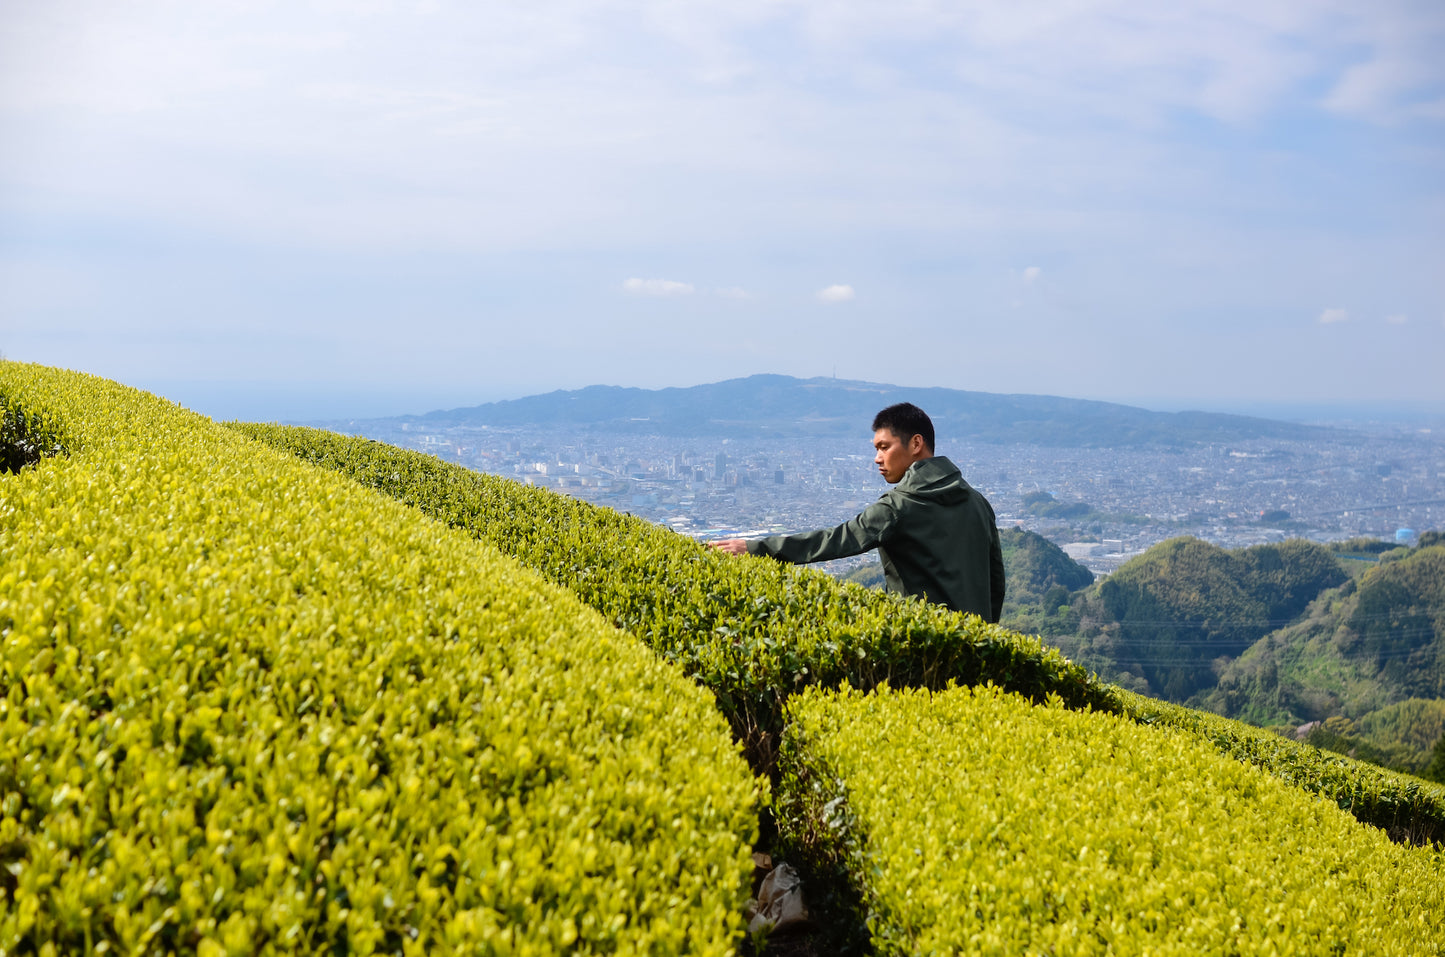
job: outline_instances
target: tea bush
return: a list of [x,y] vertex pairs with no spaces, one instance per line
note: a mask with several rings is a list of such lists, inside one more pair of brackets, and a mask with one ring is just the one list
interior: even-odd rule
[[566,593],[488,547],[336,475],[306,465],[154,397],[88,376],[3,361],[0,365],[0,415],[65,448],[0,479],[0,953],[222,953],[728,954],[740,938],[759,788],[706,692]]
[[1445,841],[1445,787],[1317,748],[1235,720],[1117,689],[1119,712],[1140,723],[1183,730],[1210,743],[1221,752],[1266,771],[1292,785],[1327,798],[1362,821],[1384,829],[1392,838],[1406,843],[1423,844]]
[[976,953],[1196,955],[1252,953],[1422,955],[1445,953],[1445,863],[1439,850],[1398,846],[1332,805],[1219,753],[1190,733],[1139,724],[1116,715],[1066,710],[1056,698],[1046,707],[987,686],[967,689],[825,693],[815,688],[791,699],[789,731],[782,745],[777,803],[787,839],[814,872],[844,871],[863,902],[875,953],[903,955]]
[[1091,674],[1038,641],[934,605],[837,582],[820,571],[722,555],[673,532],[628,515],[376,442],[303,427],[231,424],[242,433],[338,471],[489,542],[563,586],[712,690],[760,770],[769,767],[787,696],[810,685],[870,687],[878,683],[942,687],[949,679],[969,684],[990,680],[1038,699],[1055,693],[1074,706],[1106,706],[1109,692]]
[[769,769],[787,695],[809,686],[869,688],[884,680],[896,687],[942,687],[952,679],[963,685],[990,682],[1039,700],[1056,693],[1071,707],[1117,712],[1149,724],[1165,723],[1192,731],[1233,757],[1248,761],[1305,791],[1325,794],[1365,822],[1386,828],[1395,837],[1417,843],[1445,838],[1445,788],[1293,742],[1231,720],[1149,699],[1109,686],[1040,642],[944,609],[839,582],[817,571],[713,554],[697,543],[635,517],[373,441],[307,428],[232,423],[241,432],[374,487],[501,548],[575,594],[712,689],[759,769]]

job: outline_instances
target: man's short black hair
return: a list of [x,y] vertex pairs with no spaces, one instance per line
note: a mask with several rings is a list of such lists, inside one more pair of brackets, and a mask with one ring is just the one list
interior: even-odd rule
[[930,454],[934,452],[935,431],[931,420],[923,410],[911,403],[904,402],[892,405],[878,412],[873,421],[873,430],[888,429],[904,442],[910,441],[913,435],[920,435]]

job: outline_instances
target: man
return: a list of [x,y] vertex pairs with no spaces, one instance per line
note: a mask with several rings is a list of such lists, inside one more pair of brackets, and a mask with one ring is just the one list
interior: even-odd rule
[[975,613],[992,623],[1000,619],[1005,589],[1003,561],[995,515],[987,499],[964,480],[958,468],[945,457],[934,455],[934,427],[926,414],[912,403],[900,403],[881,410],[873,420],[875,462],[886,482],[896,486],[854,518],[834,528],[793,535],[778,535],[755,540],[727,539],[708,543],[714,548],[732,554],[760,555],[795,564],[832,560],[877,548],[889,591],[920,597],[958,611]]

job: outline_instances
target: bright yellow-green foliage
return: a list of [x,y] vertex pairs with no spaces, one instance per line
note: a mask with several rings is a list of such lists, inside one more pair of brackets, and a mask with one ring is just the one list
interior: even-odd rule
[[1402,847],[1329,804],[1220,754],[1189,734],[1134,723],[1118,716],[1033,705],[1019,696],[986,687],[943,691],[809,692],[792,699],[778,802],[795,844],[842,863],[862,886],[875,947],[880,954],[1286,954],[1430,955],[1445,952],[1445,868],[1439,851]]
[[750,872],[757,788],[708,695],[575,599],[488,547],[324,470],[315,469],[160,400],[92,377],[0,362],[0,404],[8,417],[51,423],[67,451],[0,480],[0,953],[220,953],[729,954],[742,929],[738,909]]
[[811,686],[868,688],[882,679],[897,687],[990,682],[1040,699],[1054,692],[1071,706],[1123,712],[1145,723],[1164,722],[1195,731],[1229,755],[1252,763],[1307,791],[1325,793],[1361,819],[1409,839],[1424,841],[1445,837],[1445,789],[1422,787],[1418,780],[1292,742],[1235,722],[1105,687],[1096,678],[1037,640],[923,603],[835,582],[820,572],[716,555],[687,539],[631,516],[372,441],[307,428],[233,424],[238,431],[343,473],[489,542],[573,592],[713,690],[738,736],[752,745],[754,759],[764,768],[783,725],[782,704],[793,691]]
[[1116,693],[1122,713],[1141,723],[1183,730],[1213,744],[1221,752],[1262,769],[1306,791],[1324,796],[1362,821],[1385,829],[1392,837],[1417,844],[1445,841],[1445,787],[1326,751],[1221,716],[1156,700],[1119,689]]
[[949,679],[971,684],[988,680],[1040,699],[1054,692],[1074,706],[1104,706],[1109,700],[1101,682],[1039,641],[927,603],[842,584],[819,571],[717,554],[690,539],[615,511],[371,441],[312,429],[236,424],[243,433],[339,471],[491,543],[566,588],[712,690],[739,738],[749,743],[759,767],[766,767],[782,721],[781,704],[791,692],[808,685],[869,687],[881,679],[899,685],[943,686]]

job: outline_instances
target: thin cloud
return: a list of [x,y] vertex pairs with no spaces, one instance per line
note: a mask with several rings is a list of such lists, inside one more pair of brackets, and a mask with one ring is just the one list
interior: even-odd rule
[[1348,311],[1342,308],[1332,307],[1324,310],[1318,318],[1318,322],[1322,324],[1334,324],[1346,321],[1349,317]]
[[1355,38],[1365,58],[1344,69],[1322,104],[1331,111],[1388,123],[1417,116],[1428,119],[1440,99],[1439,44],[1445,37],[1445,18],[1436,13],[1401,11],[1387,8],[1360,23]]
[[841,284],[835,284],[818,291],[817,298],[821,301],[827,303],[836,303],[849,301],[855,298],[855,291],[851,285]]
[[713,290],[712,294],[719,298],[735,300],[748,300],[752,298],[751,294],[744,288],[733,286],[735,287],[719,288]]
[[1405,325],[1408,321],[1408,317],[1404,314],[1393,314],[1386,317],[1386,323],[1393,325]]
[[1031,266],[1024,269],[1022,275],[1023,280],[1027,283],[1032,283],[1038,280],[1042,272],[1041,267],[1035,266]]
[[691,295],[695,290],[692,284],[670,280],[656,279],[629,278],[623,284],[624,291],[632,295],[655,297],[670,297]]

